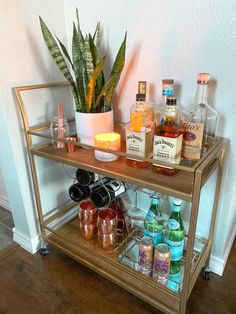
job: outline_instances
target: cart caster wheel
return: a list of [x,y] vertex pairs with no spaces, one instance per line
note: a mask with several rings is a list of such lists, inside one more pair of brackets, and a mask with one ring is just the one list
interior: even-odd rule
[[41,250],[40,253],[42,256],[42,257],[47,256],[50,252],[47,244],[45,244]]
[[211,271],[210,270],[208,267],[204,267],[202,271],[202,275],[205,280],[210,280]]

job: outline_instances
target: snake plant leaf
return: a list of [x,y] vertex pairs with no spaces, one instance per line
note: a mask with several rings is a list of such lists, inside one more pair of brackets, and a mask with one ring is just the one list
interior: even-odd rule
[[75,24],[73,24],[73,28],[72,47],[72,61],[73,59],[75,77],[76,79],[77,89],[79,93],[81,101],[81,107],[83,108],[83,112],[87,112],[86,103],[87,84],[88,80],[86,68],[85,69],[86,65],[84,58],[83,60],[83,54],[80,48],[80,43],[79,45],[80,40]]
[[89,112],[91,112],[92,103],[93,103],[94,94],[95,86],[97,78],[101,72],[104,66],[105,61],[106,57],[105,55],[98,63],[95,69],[94,70],[93,74],[90,79],[88,83],[87,98],[87,107]]
[[106,110],[110,110],[109,107],[111,108],[111,103],[113,94],[116,87],[120,78],[120,75],[123,69],[125,61],[126,40],[127,35],[126,33],[123,41],[120,47],[114,62],[111,72],[110,76],[107,82],[103,87],[98,97],[97,98],[96,104],[97,106],[99,102],[104,96],[104,102],[106,106]]
[[74,67],[69,54],[65,46],[64,45],[56,35],[56,37],[57,39],[63,52],[70,64],[73,70],[74,70]]
[[96,46],[95,46],[93,38],[92,37],[90,33],[89,35],[89,44],[92,57],[93,61],[93,64],[94,68],[96,67],[98,58],[98,51]]
[[92,55],[90,50],[89,39],[87,35],[84,41],[84,49],[83,54],[86,65],[87,75],[88,75],[88,79],[90,79],[94,71],[93,60]]
[[84,38],[82,32],[81,31],[79,17],[78,8],[76,8],[76,12],[77,22],[77,28],[79,39],[80,41],[84,42]]
[[95,44],[98,50],[100,49],[101,41],[101,31],[100,24],[98,21],[96,28],[96,29],[93,36],[93,41]]
[[79,111],[80,107],[80,101],[79,96],[77,92],[75,83],[71,74],[68,68],[64,58],[56,41],[46,25],[41,17],[39,17],[41,29],[43,36],[45,42],[48,48],[51,55],[62,73],[71,85],[74,98],[75,98],[76,107]]

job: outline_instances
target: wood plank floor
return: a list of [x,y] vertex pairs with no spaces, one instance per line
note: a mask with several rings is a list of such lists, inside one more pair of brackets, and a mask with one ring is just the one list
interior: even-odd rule
[[[18,248],[12,247],[9,253],[3,252],[0,256],[0,314],[68,314],[137,314],[148,314],[161,313],[139,299],[63,254],[51,247],[51,253],[46,257],[42,258],[39,253],[32,255],[19,247]],[[187,314],[232,314],[236,313],[236,243],[235,241],[223,277],[212,274],[210,281],[205,281],[200,277],[190,297],[187,308]]]

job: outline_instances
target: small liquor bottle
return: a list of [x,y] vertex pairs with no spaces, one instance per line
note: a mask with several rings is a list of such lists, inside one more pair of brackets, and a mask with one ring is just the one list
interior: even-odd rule
[[208,94],[207,96],[208,89],[209,77],[209,73],[199,73],[197,79],[197,87],[194,101],[193,105],[184,112],[185,124],[185,130],[183,145],[183,158],[191,160],[198,160],[201,156],[201,152],[205,153],[214,142],[216,135],[219,117],[217,112],[213,108],[208,105]]
[[[147,105],[146,100],[146,82],[142,81],[139,81],[138,86],[138,94],[136,94],[136,100],[135,104],[131,107],[130,114],[130,122],[128,125],[126,132],[126,151],[127,153],[141,157],[147,157],[151,156],[152,152],[152,142],[153,138],[152,125],[152,117],[153,113],[151,107]],[[130,166],[138,168],[145,168],[150,164],[145,161],[140,161],[134,158],[128,158],[126,163]]]
[[[182,143],[182,129],[180,123],[179,110],[177,106],[176,107],[177,102],[176,97],[172,96],[167,97],[164,115],[161,123],[156,129],[153,145],[153,159],[154,159],[171,163],[178,164],[180,163]],[[161,166],[155,163],[153,166],[154,173],[155,172],[167,175],[174,175],[178,170],[171,167],[167,167]]]
[[[158,109],[159,109],[160,115],[159,114],[159,119],[163,118],[167,97],[174,96],[174,80],[172,79],[163,79],[162,82],[162,98],[161,103]],[[160,119],[159,124],[163,122]]]

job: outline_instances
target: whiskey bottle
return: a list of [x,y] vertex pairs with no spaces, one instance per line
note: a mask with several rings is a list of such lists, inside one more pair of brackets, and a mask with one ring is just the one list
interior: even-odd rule
[[[180,117],[179,110],[177,106],[177,99],[173,96],[169,96],[166,100],[164,115],[161,124],[157,128],[154,136],[153,149],[153,159],[167,162],[175,164],[179,164],[180,163],[182,143],[182,130],[180,122]],[[153,168],[154,172],[155,172],[167,175],[173,175],[177,173],[177,169],[170,167],[166,167],[158,165],[158,163],[154,163]]]
[[197,160],[201,158],[201,153],[205,153],[214,142],[216,137],[218,122],[219,119],[218,114],[213,108],[209,106],[208,101],[208,93],[209,73],[199,73],[197,77],[197,87],[193,105],[189,108],[187,108],[184,114],[185,124],[185,132],[183,142],[183,158],[191,160]]
[[[131,107],[130,112],[130,121],[127,127],[126,132],[126,151],[127,153],[141,157],[150,157],[152,153],[152,145],[153,135],[152,128],[153,124],[152,119],[152,109],[146,102],[146,81],[139,81],[138,86],[138,94],[136,94],[136,100],[135,104]],[[145,168],[150,164],[147,162],[138,160],[134,158],[127,158],[127,165],[137,168]]]

